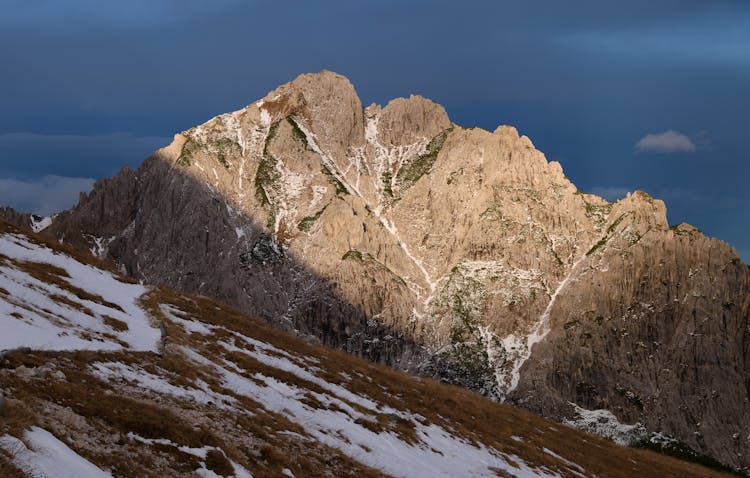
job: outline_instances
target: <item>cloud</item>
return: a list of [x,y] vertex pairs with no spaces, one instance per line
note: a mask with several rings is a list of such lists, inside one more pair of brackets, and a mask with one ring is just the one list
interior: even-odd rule
[[671,153],[682,152],[694,152],[696,147],[692,140],[687,136],[673,130],[669,130],[659,134],[649,134],[639,140],[635,146],[637,152]]
[[76,204],[80,192],[86,192],[90,191],[95,181],[94,179],[48,175],[35,180],[28,181],[9,178],[0,178],[0,205],[9,206],[22,212],[29,212],[44,215],[49,215],[69,208]]

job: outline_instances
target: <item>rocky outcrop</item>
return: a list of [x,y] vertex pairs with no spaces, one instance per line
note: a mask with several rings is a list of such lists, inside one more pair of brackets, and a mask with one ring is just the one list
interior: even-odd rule
[[0,206],[0,218],[1,218],[17,226],[28,229],[31,229],[32,221],[32,215],[28,213],[21,213],[10,207]]
[[551,311],[548,337],[536,346],[521,373],[522,383],[513,395],[543,414],[557,418],[571,417],[570,403],[589,409],[609,409],[625,422],[644,424],[647,430],[666,431],[690,447],[731,463],[746,463],[749,440],[750,348],[750,284],[746,266],[739,261],[734,250],[723,242],[707,238],[686,223],[667,229],[663,205],[641,193],[630,197],[627,207],[612,212],[607,240],[582,263],[566,291],[556,301]]
[[22,228],[26,230],[30,230],[34,232],[39,232],[43,230],[51,224],[53,217],[44,217],[36,214],[20,212],[10,207],[0,206],[0,218],[14,225]]
[[221,299],[300,335],[391,365],[436,376],[562,419],[570,416],[572,402],[581,407],[610,409],[622,421],[638,421],[737,467],[750,465],[749,416],[748,270],[731,247],[684,225],[669,229],[664,204],[639,191],[615,203],[578,191],[556,162],[551,162],[514,128],[503,125],[492,132],[453,125],[442,107],[417,95],[363,108],[351,83],[338,74],[324,72],[299,77],[243,109],[220,116],[175,136],[174,141],[145,161],[138,171],[124,170],[114,178],[99,182],[74,210],[59,216],[46,232],[114,260],[132,276]]

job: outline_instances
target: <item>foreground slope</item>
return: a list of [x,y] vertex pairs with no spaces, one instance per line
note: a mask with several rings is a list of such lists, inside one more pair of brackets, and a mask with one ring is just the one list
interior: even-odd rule
[[[750,272],[730,245],[706,237],[690,225],[669,226],[664,203],[638,191],[614,203],[577,190],[556,162],[551,162],[512,127],[502,126],[492,132],[453,124],[442,107],[418,95],[364,108],[351,84],[341,75],[325,72],[301,76],[241,110],[221,115],[180,134],[135,171],[128,169],[100,183],[74,210],[57,216],[44,233],[109,258],[135,278],[217,298],[285,329],[373,360],[427,375],[525,406],[559,420],[581,421],[581,414],[609,412],[620,421],[670,435],[692,448],[736,467],[750,468]],[[637,433],[626,441],[642,440]]]
[[18,349],[3,353],[0,377],[4,399],[0,409],[0,473],[4,476],[407,476],[720,476],[712,471],[641,450],[628,449],[504,405],[497,404],[465,390],[414,377],[290,337],[209,298],[173,293],[165,289],[136,285],[91,259],[0,222],[0,303],[5,310],[1,324],[4,348]]

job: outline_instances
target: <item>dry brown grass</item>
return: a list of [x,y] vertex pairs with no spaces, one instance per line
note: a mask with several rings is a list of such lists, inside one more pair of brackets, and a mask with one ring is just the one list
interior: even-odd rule
[[196,447],[204,445],[220,446],[219,442],[209,430],[195,430],[185,424],[168,409],[124,396],[112,388],[110,384],[101,381],[85,373],[86,368],[95,358],[115,361],[122,363],[134,362],[138,357],[124,353],[100,354],[93,352],[67,354],[63,353],[48,353],[14,354],[9,357],[7,367],[12,368],[19,365],[30,367],[40,366],[56,356],[66,358],[69,365],[63,368],[68,381],[33,380],[23,383],[23,387],[31,397],[37,397],[62,406],[68,407],[79,415],[96,418],[108,426],[125,434],[133,432],[146,438],[166,438],[178,444]]
[[34,418],[35,414],[34,409],[35,400],[28,401],[9,398],[0,412],[0,435],[9,434],[15,436],[22,436],[24,431],[34,424]]
[[[615,477],[648,476],[713,477],[727,475],[645,450],[627,448],[552,422],[517,408],[493,402],[467,390],[426,379],[421,379],[353,357],[345,353],[310,344],[276,330],[261,321],[249,318],[233,308],[201,296],[175,295],[160,289],[150,299],[155,303],[170,303],[207,323],[222,326],[300,356],[312,356],[322,361],[317,366],[325,371],[317,374],[323,379],[343,385],[351,391],[397,409],[405,409],[424,417],[426,424],[433,423],[475,442],[480,442],[504,452],[522,457],[529,463],[546,466],[570,475],[567,467],[542,449],[548,449],[583,467],[591,474]],[[239,353],[229,353],[225,356],[250,373],[261,373],[312,391],[325,392],[319,387],[294,375],[280,371]],[[395,430],[407,443],[417,441],[413,423],[379,415],[376,422],[361,422],[373,431]],[[522,443],[510,439],[511,434],[522,437]],[[343,380],[342,371],[354,378],[349,381]]]
[[84,264],[91,265],[100,269],[108,271],[114,274],[116,278],[122,282],[129,283],[139,283],[135,279],[122,275],[110,261],[102,260],[92,255],[87,251],[82,250],[57,241],[52,238],[46,236],[29,230],[20,228],[0,218],[0,234],[17,234],[26,236],[31,242],[48,247],[53,250],[71,257]]
[[129,330],[128,324],[122,321],[107,315],[103,315],[102,318],[104,324],[116,331],[120,332],[124,332]]
[[9,457],[4,452],[0,452],[0,477],[7,478],[25,478],[28,476],[24,473],[11,462]]
[[[188,372],[191,363],[186,362],[176,353],[172,359],[147,353],[99,352],[34,352],[10,354],[5,366],[5,372],[21,366],[32,367],[53,364],[68,376],[68,382],[53,382],[42,379],[21,379],[12,375],[5,383],[13,389],[13,394],[23,406],[25,420],[17,420],[12,435],[21,436],[24,429],[39,421],[49,407],[27,406],[32,403],[51,403],[68,408],[88,421],[102,434],[124,436],[131,431],[146,438],[166,438],[178,444],[196,447],[209,445],[219,447],[230,458],[251,470],[255,477],[278,476],[282,468],[289,468],[298,476],[332,476],[383,477],[381,473],[363,466],[329,447],[279,434],[291,432],[304,436],[306,432],[283,415],[269,412],[248,399],[240,401],[252,415],[232,415],[208,405],[199,414],[205,421],[190,420],[169,397],[159,397],[163,403],[155,404],[147,395],[133,396],[130,388],[123,388],[116,383],[103,382],[87,374],[87,366],[95,362],[116,362],[168,376],[171,383],[177,370]],[[200,465],[199,460],[169,445],[147,445],[124,439],[119,450],[106,452],[74,448],[80,454],[98,465],[112,470],[116,476],[187,476]],[[237,446],[235,441],[219,438],[222,433],[255,437],[266,444],[254,449]],[[220,459],[214,456],[213,466],[222,470]],[[166,466],[173,474],[156,472]],[[182,404],[189,410],[195,409],[196,404]],[[195,377],[201,377],[204,371],[193,371]],[[228,421],[233,425],[229,428],[219,424]]]
[[[10,258],[10,262],[21,271],[25,272],[38,280],[47,284],[52,284],[76,296],[81,300],[93,302],[118,311],[124,312],[122,308],[118,305],[108,301],[102,297],[75,286],[68,281],[70,277],[65,270],[50,264],[37,262],[25,261],[17,261]],[[67,304],[79,308],[84,306],[75,303],[64,297],[58,295],[54,297],[61,298]]]
[[76,302],[64,296],[57,294],[53,294],[49,296],[53,301],[57,303],[66,305],[73,309],[81,312],[94,318],[94,313],[88,308],[78,302]]
[[221,476],[234,476],[234,468],[224,454],[216,450],[209,450],[205,459],[206,468]]
[[[170,445],[149,445],[127,438],[129,432],[148,438],[165,438],[177,444],[194,447],[217,446],[227,455],[216,452],[208,458],[206,466],[219,473],[228,473],[226,458],[242,464],[258,477],[278,476],[283,467],[289,468],[298,476],[332,476],[383,477],[381,473],[363,466],[330,447],[288,434],[306,435],[305,430],[282,414],[270,412],[251,400],[223,388],[212,370],[188,361],[178,351],[170,349],[164,357],[153,353],[115,352],[34,352],[11,354],[0,369],[0,381],[13,398],[8,401],[4,411],[10,415],[0,415],[3,431],[19,437],[33,424],[75,437],[86,429],[65,428],[52,410],[67,410],[102,437],[120,437],[115,447],[92,447],[77,439],[69,446],[87,459],[119,476],[187,476],[199,467],[199,460]],[[96,362],[113,362],[144,369],[178,386],[191,387],[197,379],[203,380],[215,391],[235,398],[249,413],[235,414],[207,405],[185,402],[173,397],[153,393],[118,381],[104,382],[90,375],[88,366]],[[185,334],[179,326],[169,325],[170,346],[184,344],[212,358],[209,344],[195,342],[206,337]],[[23,267],[35,273],[40,280],[61,284],[68,290],[65,270],[27,262]],[[25,376],[13,372],[19,367],[35,368],[46,365],[63,372],[67,379],[63,381]],[[172,301],[196,309],[191,297]],[[230,339],[231,333],[218,331],[216,338]],[[261,447],[278,450],[278,454],[261,453]],[[166,319],[155,307],[152,311],[156,319]],[[253,437],[257,447],[242,442],[248,437]],[[14,477],[12,469],[0,475]],[[202,307],[210,305],[201,299]]]
[[280,112],[284,111],[288,107],[289,103],[289,97],[283,96],[278,99],[274,101],[263,102],[263,109],[269,112],[271,116],[273,116]]

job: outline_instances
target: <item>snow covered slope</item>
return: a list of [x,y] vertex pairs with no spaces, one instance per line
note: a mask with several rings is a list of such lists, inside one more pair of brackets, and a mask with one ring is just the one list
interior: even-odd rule
[[[5,353],[0,361],[0,384],[4,398],[0,403],[0,476],[58,477],[63,476],[276,476],[439,477],[714,476],[709,470],[644,451],[624,448],[505,405],[494,403],[468,391],[408,376],[286,335],[213,300],[130,283],[91,258],[75,257],[36,237],[0,223],[0,349],[32,348]],[[166,333],[166,346],[158,345],[162,325]]]
[[113,273],[79,261],[67,255],[59,253],[23,234],[6,233],[0,236],[0,331],[0,349],[23,347],[46,350],[111,350],[124,349],[146,351],[155,351],[160,334],[138,302],[147,289],[143,286],[131,283]]
[[73,451],[49,432],[38,427],[34,427],[24,433],[25,442],[17,438],[9,436],[0,437],[0,446],[13,456],[13,461],[17,463],[21,469],[32,476],[42,476],[103,478],[112,477],[111,473],[106,473]]

